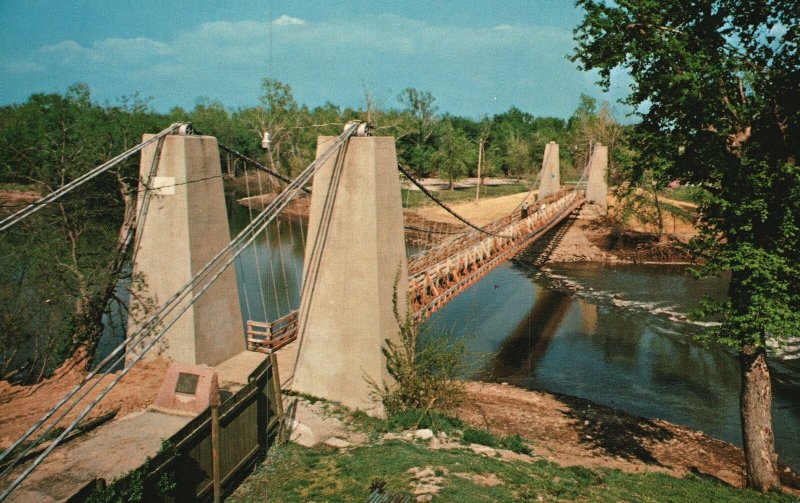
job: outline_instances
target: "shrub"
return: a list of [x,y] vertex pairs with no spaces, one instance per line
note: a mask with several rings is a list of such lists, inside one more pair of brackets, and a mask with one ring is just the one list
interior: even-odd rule
[[389,387],[386,382],[379,385],[372,383],[377,396],[383,403],[388,415],[394,415],[399,412],[413,410],[422,411],[423,417],[429,411],[451,411],[461,404],[465,393],[463,383],[458,379],[463,375],[465,350],[463,342],[450,343],[446,341],[429,337],[419,337],[418,329],[411,314],[408,300],[406,300],[406,312],[404,316],[400,316],[396,289],[393,296],[394,315],[399,325],[400,342],[396,343],[387,339],[382,351],[386,359],[387,371],[395,381],[395,385]]
[[459,419],[439,412],[414,409],[407,409],[395,413],[389,416],[386,423],[387,429],[392,430],[403,430],[425,428],[430,429],[435,432],[444,432],[449,434],[463,427],[463,422]]

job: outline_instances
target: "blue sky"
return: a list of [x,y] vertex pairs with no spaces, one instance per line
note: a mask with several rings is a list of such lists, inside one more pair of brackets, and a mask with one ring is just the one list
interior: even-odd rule
[[622,107],[613,103],[626,92],[624,77],[605,95],[594,84],[597,76],[581,72],[565,58],[573,49],[572,32],[582,14],[569,0],[354,1],[264,0],[219,1],[201,0],[102,0],[0,0],[0,104],[19,103],[35,92],[63,92],[72,82],[88,82],[95,101],[112,103],[135,91],[153,99],[152,106],[163,112],[175,105],[190,108],[203,96],[232,108],[257,104],[261,79],[267,76],[289,83],[298,102],[313,107],[329,101],[344,106],[363,106],[365,89],[384,107],[398,107],[397,96],[407,86],[430,92],[436,97],[439,111],[474,117],[502,112],[513,106],[539,116],[568,117],[576,107],[581,92],[611,102],[619,117]]

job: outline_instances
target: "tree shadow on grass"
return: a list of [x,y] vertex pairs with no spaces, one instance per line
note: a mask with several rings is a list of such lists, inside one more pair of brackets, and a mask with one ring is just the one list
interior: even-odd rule
[[574,397],[563,395],[558,395],[559,399],[571,408],[563,414],[576,421],[574,427],[579,435],[579,442],[602,450],[607,454],[629,460],[637,460],[651,465],[664,466],[651,453],[647,446],[649,442],[664,442],[674,438],[674,434],[667,429],[646,418],[629,415],[611,408],[599,405]]

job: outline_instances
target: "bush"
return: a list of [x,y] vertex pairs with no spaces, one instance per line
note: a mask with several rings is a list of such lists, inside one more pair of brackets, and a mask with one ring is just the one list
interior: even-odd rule
[[444,432],[450,434],[463,427],[463,422],[459,419],[442,413],[416,409],[407,409],[395,413],[387,418],[386,427],[390,430],[403,430],[424,428],[429,429],[435,432]]
[[408,301],[406,301],[406,314],[402,318],[399,312],[397,294],[395,289],[393,300],[394,313],[400,327],[400,340],[399,345],[387,339],[386,344],[382,350],[387,362],[387,370],[396,383],[391,387],[384,383],[380,385],[372,383],[377,397],[382,401],[388,415],[392,416],[404,411],[422,411],[422,416],[427,415],[428,411],[450,412],[460,405],[465,393],[463,383],[458,379],[463,375],[465,350],[463,342],[450,343],[445,340],[438,340],[431,337],[419,337],[418,329],[411,314]]
[[498,438],[489,431],[481,429],[468,428],[463,431],[463,441],[466,443],[473,443],[493,447],[498,447],[500,442]]

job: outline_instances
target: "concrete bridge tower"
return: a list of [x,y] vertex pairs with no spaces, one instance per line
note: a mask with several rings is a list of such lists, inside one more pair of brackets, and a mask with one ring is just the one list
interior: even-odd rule
[[[330,158],[314,177],[300,308],[297,363],[291,389],[339,402],[346,406],[363,410],[372,415],[384,415],[383,407],[371,399],[370,380],[379,384],[391,382],[382,351],[386,339],[397,340],[399,331],[398,323],[393,314],[393,296],[396,290],[400,312],[404,313],[408,284],[401,197],[394,138],[389,137],[352,137],[339,155]],[[318,156],[334,142],[334,137],[319,137],[317,151]]]
[[542,169],[537,200],[540,201],[550,195],[557,193],[561,189],[560,174],[559,145],[551,140],[545,147]]
[[608,159],[608,147],[603,145],[597,144],[592,151],[592,155],[590,161],[586,196],[587,202],[594,205],[597,210],[603,215],[607,213],[607,198],[608,188],[606,178]]
[[[151,144],[141,152],[138,208],[147,203],[144,221],[139,223],[133,270],[134,277],[143,280],[140,291],[131,297],[128,333],[133,333],[145,318],[144,302],[152,302],[157,306],[170,298],[196,275],[221,249],[231,243],[223,189],[217,139],[209,136],[168,135],[164,138],[152,180],[150,176],[155,156],[158,152],[158,143]],[[214,283],[179,319],[145,358],[161,355],[171,360],[192,364],[216,365],[246,349],[234,268],[228,268]],[[203,282],[179,308],[200,292]],[[143,186],[151,187],[150,196],[145,199]],[[154,135],[144,135],[145,142]]]

